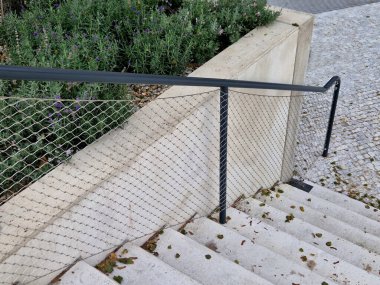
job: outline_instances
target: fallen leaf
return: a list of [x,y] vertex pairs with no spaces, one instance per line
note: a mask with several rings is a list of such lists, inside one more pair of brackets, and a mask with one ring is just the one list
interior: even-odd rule
[[307,263],[308,268],[311,270],[313,270],[315,268],[316,264],[316,262],[312,260],[309,260]]
[[121,284],[123,280],[123,277],[121,276],[114,276],[113,279],[114,280],[118,283]]
[[211,241],[205,244],[206,246],[207,247],[212,250],[215,251],[217,251],[217,247],[215,243],[216,242]]
[[137,257],[130,257],[126,258],[120,258],[117,260],[121,263],[131,265],[129,264],[134,264],[134,259],[137,259]]
[[184,229],[183,228],[180,232],[185,235],[187,234],[187,231]]
[[291,221],[295,218],[293,214],[292,213],[288,215],[287,214],[285,222],[287,223],[291,223],[289,222]]

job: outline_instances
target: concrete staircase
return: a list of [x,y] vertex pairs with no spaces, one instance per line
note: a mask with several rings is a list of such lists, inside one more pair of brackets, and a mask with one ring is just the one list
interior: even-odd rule
[[214,218],[196,218],[179,232],[172,229],[166,229],[144,245],[145,250],[131,243],[125,244],[114,256],[113,268],[107,276],[84,262],[79,262],[61,277],[60,285],[75,284],[95,285],[100,284],[182,284],[282,284],[286,285],[299,284],[355,284],[380,285],[380,211],[347,197],[311,183],[306,183],[313,186],[312,190],[308,193],[286,184],[281,185],[272,190],[262,190],[252,197],[241,200],[235,207],[227,209],[228,221],[225,225],[218,224]]

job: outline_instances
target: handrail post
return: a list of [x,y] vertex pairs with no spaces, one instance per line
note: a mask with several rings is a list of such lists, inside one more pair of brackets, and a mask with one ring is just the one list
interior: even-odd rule
[[220,168],[219,169],[220,173],[219,178],[219,224],[226,224],[226,208],[227,192],[226,194],[227,188],[227,151],[228,121],[228,87],[224,86],[220,88],[220,159],[219,164]]
[[341,82],[340,78],[338,78],[335,83],[333,99],[331,107],[330,114],[327,131],[325,141],[323,153],[323,157],[327,157],[328,155],[330,142],[332,133],[335,116],[336,109],[338,101],[340,89]]

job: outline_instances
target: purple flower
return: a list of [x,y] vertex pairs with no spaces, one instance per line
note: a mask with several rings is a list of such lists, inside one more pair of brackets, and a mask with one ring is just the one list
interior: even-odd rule
[[58,9],[60,6],[60,4],[59,3],[55,3],[53,6],[54,9]]
[[38,37],[39,34],[36,30],[34,33],[33,31],[33,35],[35,38]]
[[[54,107],[59,110],[63,108],[64,108],[64,104],[60,101],[57,101],[54,103]],[[61,98],[60,95],[57,95],[55,98],[58,100],[62,99]]]
[[54,114],[53,113],[49,113],[48,116],[48,120],[50,124],[49,126],[52,127],[54,127],[54,116],[53,118]]
[[158,11],[160,12],[164,12],[166,8],[164,7],[166,6],[162,6],[162,5],[158,7]]
[[97,58],[95,59],[98,63],[99,62],[101,61],[99,57],[95,57]]
[[131,10],[137,14],[140,14],[141,12],[139,10],[138,11],[134,5],[133,7],[132,5]]

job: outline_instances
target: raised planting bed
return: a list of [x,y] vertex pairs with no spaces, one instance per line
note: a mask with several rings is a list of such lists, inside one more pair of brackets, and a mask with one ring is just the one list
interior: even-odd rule
[[[7,7],[11,7],[0,26],[0,64],[125,72],[186,75],[236,41],[250,30],[272,22],[280,15],[266,7],[266,1],[239,0],[201,1],[183,0],[159,1],[119,0],[72,0],[60,1],[46,0],[24,1],[7,1]],[[129,115],[153,99],[168,87],[120,86],[101,84],[68,84],[49,82],[0,81],[0,111],[3,118],[0,122],[0,127],[3,131],[0,142],[0,203],[6,200],[95,140],[125,122]],[[20,100],[14,98],[50,98],[52,101]],[[104,104],[105,100],[122,100],[117,103]]]

